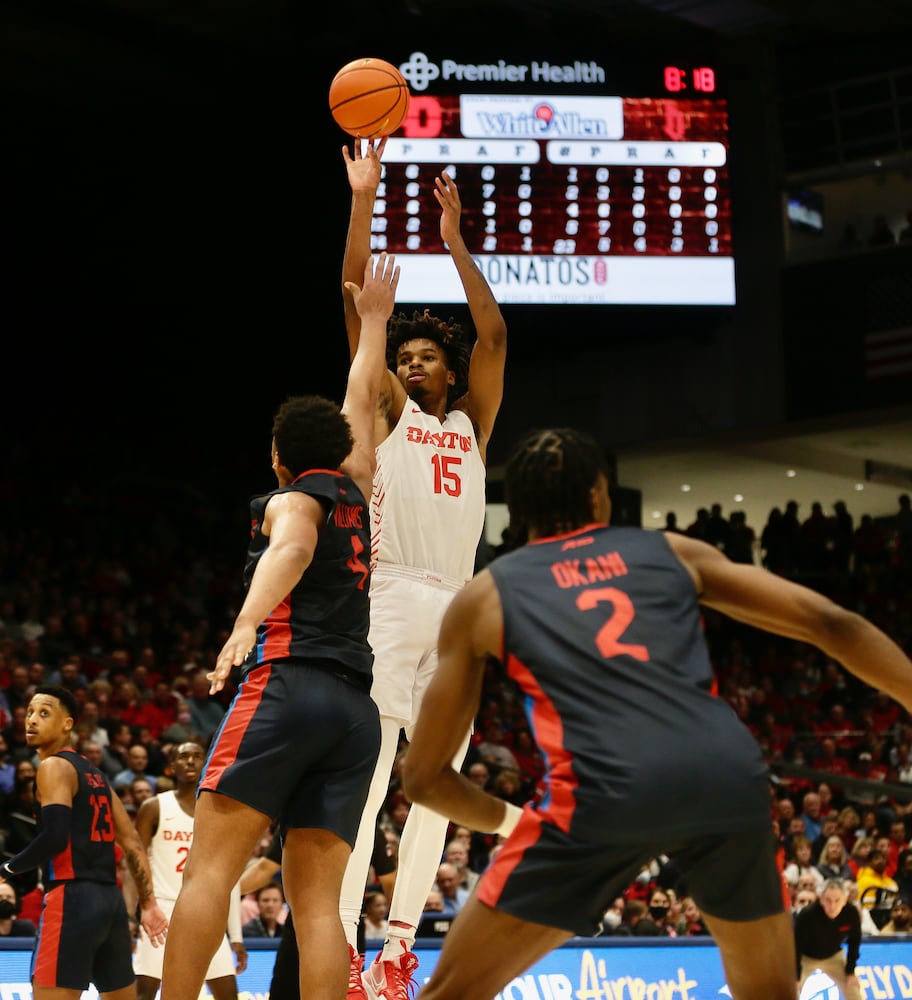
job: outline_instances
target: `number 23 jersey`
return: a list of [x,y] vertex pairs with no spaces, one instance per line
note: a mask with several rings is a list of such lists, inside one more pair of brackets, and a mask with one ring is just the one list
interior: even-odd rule
[[112,793],[107,777],[87,759],[74,750],[64,749],[54,755],[66,760],[77,770],[78,786],[72,801],[69,839],[64,849],[49,860],[45,873],[45,882],[88,880],[105,883],[116,883],[115,834],[112,806]]
[[770,822],[767,770],[758,744],[727,702],[712,693],[714,675],[702,629],[701,614],[693,580],[659,531],[595,525],[565,535],[543,539],[492,561],[487,568],[495,580],[504,612],[503,664],[524,693],[525,712],[547,763],[547,786],[540,810],[564,830],[625,842],[749,830]]

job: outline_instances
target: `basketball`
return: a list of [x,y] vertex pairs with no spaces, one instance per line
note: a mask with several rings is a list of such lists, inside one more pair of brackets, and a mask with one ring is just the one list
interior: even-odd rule
[[390,135],[400,126],[408,111],[410,92],[404,77],[393,64],[378,58],[361,58],[348,63],[337,72],[331,83],[329,91],[329,106],[334,120],[347,133],[357,138],[372,139]]

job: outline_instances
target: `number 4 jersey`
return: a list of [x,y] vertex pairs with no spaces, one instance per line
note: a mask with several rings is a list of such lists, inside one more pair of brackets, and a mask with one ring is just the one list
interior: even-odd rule
[[504,628],[502,662],[524,693],[523,703],[535,739],[547,762],[546,794],[540,807],[544,817],[575,836],[628,843],[750,830],[769,823],[769,796],[766,768],[758,744],[727,702],[712,693],[713,672],[702,631],[701,614],[692,577],[670,549],[663,532],[593,525],[569,534],[540,540],[493,560],[487,567],[497,587],[503,609]]
[[483,527],[485,510],[485,470],[469,415],[460,410],[450,410],[442,424],[436,417],[423,412],[412,400],[406,400],[400,419],[388,437],[378,447],[371,505],[372,535],[372,564],[379,562],[429,571],[461,584],[472,578],[476,551]]
[[73,798],[69,839],[66,847],[48,862],[44,879],[45,883],[79,880],[88,880],[104,883],[116,883],[115,836],[112,803],[113,792],[105,775],[75,750],[65,748],[55,755],[71,763],[78,775],[78,788]]

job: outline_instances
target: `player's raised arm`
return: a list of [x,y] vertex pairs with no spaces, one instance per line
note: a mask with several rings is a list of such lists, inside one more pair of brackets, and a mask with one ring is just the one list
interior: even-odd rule
[[469,366],[468,390],[465,406],[476,427],[480,446],[484,452],[502,401],[507,344],[507,327],[500,308],[487,281],[471,255],[462,237],[460,223],[462,206],[457,184],[444,170],[435,181],[435,196],[441,207],[440,232],[459,274],[476,333]]
[[361,321],[349,285],[360,286],[367,263],[371,256],[370,237],[374,203],[382,172],[380,159],[386,145],[386,139],[365,142],[362,152],[362,140],[355,139],[350,153],[347,145],[341,148],[351,191],[351,204],[349,224],[342,265],[342,290],[345,322],[349,345],[350,359],[354,359],[357,349],[361,326]]

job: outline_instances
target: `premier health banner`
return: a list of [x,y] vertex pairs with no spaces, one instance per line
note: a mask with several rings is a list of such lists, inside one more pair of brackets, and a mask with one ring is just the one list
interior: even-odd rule
[[[576,938],[540,961],[506,986],[496,1000],[713,1000],[731,995],[725,982],[718,951],[710,939],[669,940],[617,938],[598,939]],[[857,971],[864,1000],[912,1000],[912,939],[864,939]],[[28,978],[31,953],[21,940],[0,942],[0,1000],[33,1000]],[[245,973],[238,977],[239,1000],[268,1000],[276,943],[248,941],[249,964]],[[841,993],[824,974],[810,977],[799,1000],[843,1000]],[[418,941],[415,947],[420,959],[419,988],[435,968],[441,941]],[[95,989],[83,993],[83,1000],[99,1000]],[[211,996],[206,988],[200,997]],[[368,949],[372,960],[376,950]]]

